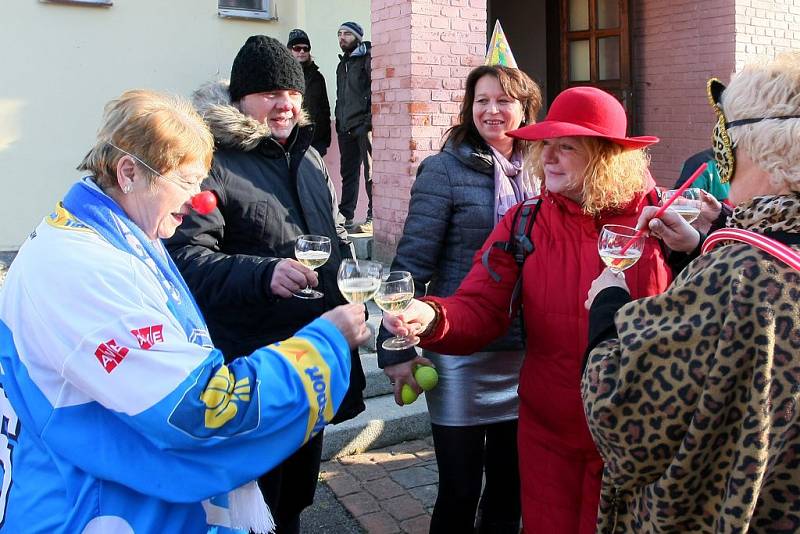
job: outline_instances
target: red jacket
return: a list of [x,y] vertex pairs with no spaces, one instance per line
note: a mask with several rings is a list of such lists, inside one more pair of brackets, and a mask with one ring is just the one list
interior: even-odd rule
[[[531,233],[535,249],[526,259],[523,268],[522,304],[527,338],[526,357],[521,371],[519,388],[520,404],[519,442],[523,506],[523,523],[528,532],[593,532],[602,466],[586,424],[580,392],[582,359],[588,340],[588,314],[584,306],[591,283],[605,267],[598,254],[597,243],[600,230],[604,224],[635,225],[642,207],[653,203],[644,195],[639,196],[625,208],[594,217],[585,215],[578,204],[561,195],[545,192]],[[489,265],[502,278],[497,283],[481,263],[481,255],[495,241],[509,241],[516,207],[509,211],[498,224],[474,259],[472,268],[455,294],[448,298],[429,297],[442,307],[440,323],[420,345],[432,351],[452,354],[471,353],[508,330],[510,297],[520,271],[512,255],[494,247],[490,252]],[[657,239],[648,238],[640,261],[624,273],[634,299],[664,291],[672,278]]]

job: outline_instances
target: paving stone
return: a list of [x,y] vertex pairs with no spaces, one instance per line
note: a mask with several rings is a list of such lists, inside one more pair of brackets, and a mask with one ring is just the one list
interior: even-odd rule
[[391,460],[394,455],[389,451],[385,449],[381,449],[379,450],[369,451],[363,454],[371,461],[375,463],[383,463]]
[[366,463],[361,463],[348,465],[345,471],[361,481],[368,481],[382,478],[387,476],[387,471],[380,465],[370,462]]
[[399,525],[395,519],[385,511],[380,511],[359,517],[358,519],[360,523],[369,534],[392,534],[401,532]]
[[364,515],[379,511],[381,508],[375,498],[367,492],[362,491],[354,494],[347,495],[341,498],[340,501],[352,515],[358,518]]
[[431,462],[427,462],[423,464],[421,464],[421,467],[423,467],[436,473],[438,478],[438,464],[434,461]]
[[401,521],[415,517],[419,515],[425,514],[425,510],[419,501],[407,494],[404,494],[381,502],[381,508],[389,512],[392,516]]
[[383,466],[389,471],[401,469],[417,465],[421,462],[419,458],[413,454],[407,453],[398,453],[392,455],[392,458],[383,462]]
[[423,467],[412,467],[390,472],[390,477],[402,486],[407,489],[431,484],[438,483],[438,474],[430,469]]
[[400,527],[403,532],[410,534],[428,534],[429,530],[430,530],[431,516],[427,514],[424,514],[401,522]]
[[428,484],[430,485],[421,486],[409,489],[409,493],[420,502],[427,510],[432,510],[435,504],[438,492],[438,484]]
[[325,482],[338,498],[360,491],[361,487],[359,481],[352,476],[346,473],[340,473],[325,479]]
[[388,447],[395,453],[410,453],[412,454],[429,448],[429,445],[424,441],[420,439],[415,440],[411,440]]
[[404,494],[407,490],[388,477],[385,477],[380,479],[364,482],[363,487],[375,497],[379,500],[389,499]]
[[435,455],[435,451],[429,448],[424,450],[414,452],[415,456],[419,458],[424,461],[431,461],[431,460],[435,462],[436,457]]

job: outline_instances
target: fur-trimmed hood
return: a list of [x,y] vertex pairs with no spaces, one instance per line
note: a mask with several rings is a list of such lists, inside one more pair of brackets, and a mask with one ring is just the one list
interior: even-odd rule
[[[231,148],[247,151],[253,150],[266,137],[271,136],[271,130],[267,123],[262,123],[244,114],[230,102],[229,85],[229,80],[220,80],[205,83],[192,94],[192,101],[198,112],[203,118],[211,131],[217,144],[222,147]],[[310,124],[306,111],[302,111],[297,126],[304,126]]]

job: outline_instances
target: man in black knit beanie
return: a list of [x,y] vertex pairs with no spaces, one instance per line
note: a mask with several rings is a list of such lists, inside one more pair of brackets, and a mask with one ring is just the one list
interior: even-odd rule
[[[318,151],[309,150],[314,130],[302,109],[305,86],[302,68],[284,44],[270,37],[259,35],[249,37],[233,61],[230,81],[210,82],[193,94],[194,103],[214,135],[216,147],[209,176],[201,186],[215,193],[219,206],[206,216],[195,213],[187,217],[167,246],[206,318],[214,344],[227,355],[248,354],[261,347],[292,337],[301,327],[345,301],[337,287],[336,276],[341,259],[353,256],[344,228],[336,223],[338,212],[335,191]],[[314,433],[319,424],[313,398],[309,400],[309,433],[305,436],[286,436],[304,443],[291,457],[257,480],[274,517],[279,534],[299,533],[299,513],[313,502],[321,460],[323,432]],[[353,351],[349,390],[331,422],[347,420],[364,410],[363,395],[365,380],[357,352]],[[315,271],[295,260],[295,241],[306,233],[330,238],[330,259]],[[308,286],[317,287],[324,295],[315,299],[299,298],[300,291]],[[288,368],[287,373],[298,372],[303,380],[312,380],[302,369]],[[316,383],[307,382],[306,389],[313,392]]]

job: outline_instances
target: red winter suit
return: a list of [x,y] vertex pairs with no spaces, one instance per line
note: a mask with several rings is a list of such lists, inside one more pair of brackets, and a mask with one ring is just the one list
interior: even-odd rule
[[[581,368],[588,335],[588,312],[583,308],[590,285],[604,268],[596,244],[603,224],[635,225],[642,207],[653,203],[641,194],[625,208],[594,217],[584,214],[578,204],[558,194],[545,192],[531,233],[535,249],[525,260],[522,270],[523,282],[521,296],[527,339],[527,347],[519,384],[520,407],[518,439],[524,528],[530,534],[595,533],[602,469],[602,463],[587,427],[580,392]],[[425,298],[441,306],[439,323],[421,344],[424,348],[441,353],[472,353],[509,328],[509,305],[520,270],[512,254],[495,247],[491,249],[488,264],[501,278],[496,282],[481,261],[482,253],[495,242],[509,241],[517,205],[504,216],[475,257],[472,268],[455,295],[448,298]],[[671,276],[657,239],[648,238],[641,260],[624,273],[634,299],[659,293],[668,286]]]

